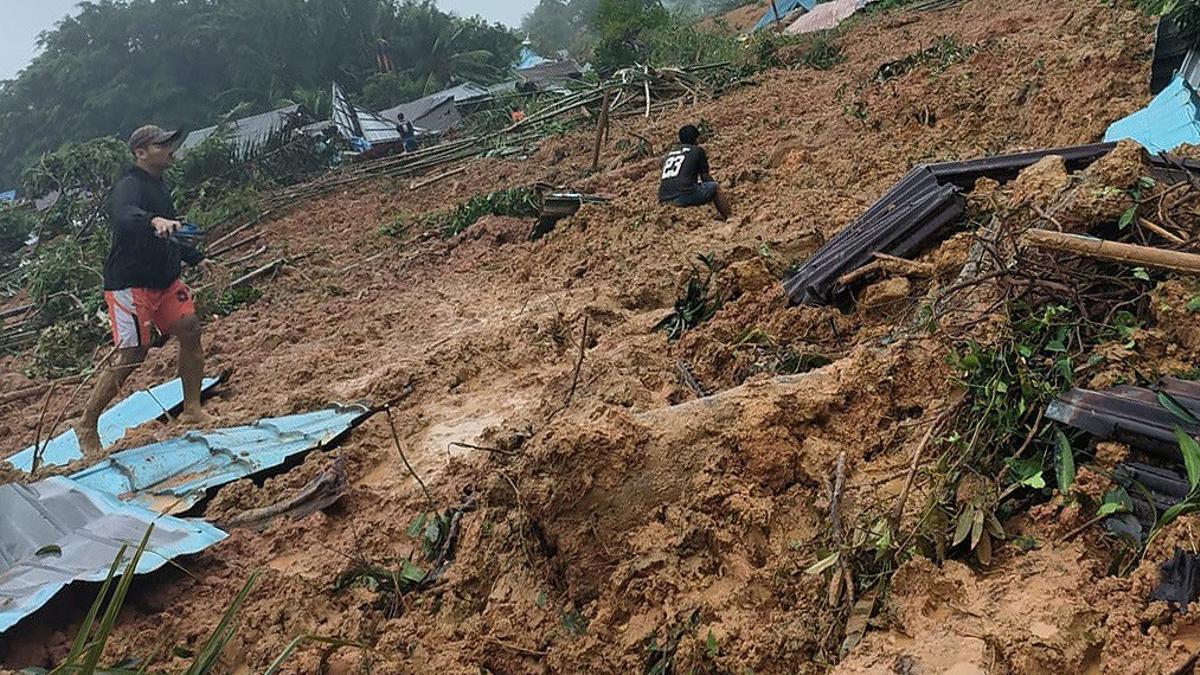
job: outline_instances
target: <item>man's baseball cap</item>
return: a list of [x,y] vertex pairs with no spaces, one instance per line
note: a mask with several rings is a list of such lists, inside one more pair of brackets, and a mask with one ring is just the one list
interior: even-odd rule
[[150,145],[174,143],[179,138],[180,134],[179,130],[167,131],[155,125],[144,125],[133,132],[129,138],[128,145],[131,151]]

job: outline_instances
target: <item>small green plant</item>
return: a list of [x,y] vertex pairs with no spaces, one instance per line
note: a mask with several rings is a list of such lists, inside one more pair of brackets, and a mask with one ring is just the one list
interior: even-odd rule
[[715,262],[712,254],[698,255],[697,259],[704,267],[704,275],[693,265],[682,295],[675,300],[673,311],[654,326],[652,330],[665,330],[669,341],[675,341],[686,331],[710,319],[720,307],[722,303],[720,295],[711,291],[710,287],[715,275],[719,270],[719,265]]
[[803,65],[816,70],[828,70],[845,60],[840,44],[836,42],[829,31],[823,31],[816,34],[808,41],[803,50],[800,62]]
[[[680,643],[684,637],[694,631],[699,624],[699,611],[693,611],[686,619],[668,627],[663,642],[659,644],[657,635],[653,633],[646,637],[644,644],[647,654],[643,669],[644,675],[666,675],[673,672],[673,663]],[[715,641],[710,630],[708,637],[712,642],[711,650],[715,653],[716,649]]]
[[227,288],[215,302],[214,311],[217,315],[227,316],[237,309],[246,305],[252,304],[263,296],[263,292],[255,287],[247,285],[234,288]]
[[[139,562],[148,545],[153,528],[151,524],[123,570],[114,590],[113,584],[129,549],[127,545],[121,546],[97,595],[84,618],[64,660],[50,671],[50,675],[98,675],[102,673],[147,673],[146,664],[136,670],[130,667],[101,668],[99,663],[132,583]],[[205,675],[216,672],[221,654],[237,629],[236,617],[257,581],[260,571],[254,571],[226,609],[217,625],[199,651],[187,655],[192,661],[181,675]],[[337,639],[305,634],[292,640],[266,671],[267,675],[274,675],[300,644],[307,641],[318,642],[336,646],[351,646],[366,649],[363,645]],[[24,672],[47,672],[40,670],[28,669]],[[133,659],[131,663],[136,664],[143,659]]]
[[1156,181],[1152,178],[1147,176],[1143,176],[1139,178],[1134,186],[1126,191],[1129,197],[1134,203],[1124,211],[1117,221],[1118,229],[1123,230],[1125,229],[1136,220],[1138,208],[1142,200],[1142,194],[1143,190],[1152,188],[1156,185]]
[[516,187],[474,196],[447,213],[436,215],[431,218],[431,224],[439,229],[443,238],[449,238],[463,232],[480,219],[489,215],[517,217],[533,217],[540,214],[541,208],[538,192],[532,188],[524,187]]
[[880,84],[899,77],[921,67],[927,67],[933,75],[942,74],[949,66],[968,58],[977,51],[977,47],[970,45],[961,45],[953,35],[943,35],[936,39],[930,47],[908,55],[900,59],[885,63],[879,67],[873,77],[873,81]]

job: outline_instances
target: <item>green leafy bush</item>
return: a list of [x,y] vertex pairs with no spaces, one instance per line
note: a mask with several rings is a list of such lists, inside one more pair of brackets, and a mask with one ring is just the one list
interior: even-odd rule
[[130,158],[126,145],[110,136],[80,143],[68,143],[51,153],[47,153],[25,171],[22,177],[22,193],[25,198],[33,200],[53,198],[53,204],[38,214],[42,238],[49,238],[63,233],[88,231],[100,225],[105,213],[105,200],[124,168],[129,164]]
[[722,298],[711,289],[712,280],[721,267],[715,261],[712,254],[696,256],[706,272],[702,278],[700,270],[693,265],[682,295],[676,299],[672,312],[665,317],[654,326],[652,330],[665,330],[669,341],[675,341],[686,331],[710,319],[722,305]]
[[30,209],[24,206],[0,203],[0,254],[13,253],[21,248],[35,230],[37,225],[37,218],[35,213]]
[[449,238],[464,231],[481,218],[490,215],[517,217],[532,217],[540,214],[540,201],[537,191],[528,187],[516,187],[474,196],[448,213],[433,217],[433,222],[439,229],[444,238]]

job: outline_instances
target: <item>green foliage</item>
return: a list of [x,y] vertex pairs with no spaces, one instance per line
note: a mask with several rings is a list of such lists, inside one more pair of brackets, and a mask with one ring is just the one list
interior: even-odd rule
[[0,255],[13,253],[19,250],[35,230],[38,220],[31,208],[8,203],[0,203]]
[[977,48],[971,45],[960,45],[954,35],[943,35],[936,39],[930,47],[908,55],[900,59],[883,64],[877,70],[873,78],[876,83],[882,83],[901,76],[919,68],[926,68],[934,75],[942,73],[953,64],[964,60],[976,52]]
[[515,59],[519,44],[511,31],[478,18],[464,19],[439,10],[432,0],[242,0],[238,2],[139,2],[88,2],[40,37],[41,54],[0,91],[0,184],[12,183],[21,169],[64,142],[109,135],[122,137],[149,120],[166,127],[203,128],[234,109],[246,115],[273,109],[292,101],[316,104],[333,79],[357,93],[371,74],[384,70],[376,56],[382,49],[395,71],[425,87],[437,87],[459,78],[496,81]]
[[646,63],[651,52],[647,42],[648,34],[669,25],[671,17],[659,0],[599,0],[593,25],[597,41],[594,51],[593,65],[602,73],[609,72],[637,63]]
[[1192,33],[1200,32],[1200,0],[1135,0],[1135,5],[1148,14],[1169,15],[1185,31]]
[[1055,459],[1057,486],[1060,494],[1065,496],[1070,493],[1076,475],[1073,451],[1069,441],[1061,430],[1055,429]]
[[704,27],[691,16],[676,12],[663,25],[644,32],[644,39],[647,45],[646,60],[653,66],[680,67],[710,63],[738,61],[742,52],[737,35],[731,31],[719,31]]
[[960,375],[962,384],[966,387],[971,407],[970,418],[978,430],[977,440],[968,451],[987,453],[997,458],[1010,456],[1026,433],[1029,415],[1071,384],[1073,379],[1072,354],[1079,346],[1074,343],[1074,328],[1079,318],[1071,308],[1061,305],[1051,305],[1036,309],[1022,306],[1014,308],[1012,318],[1013,338],[988,348],[972,343],[964,344],[951,358],[951,364]]
[[536,189],[525,187],[515,187],[484,194],[477,194],[447,213],[434,215],[429,222],[439,229],[442,236],[448,238],[463,232],[481,218],[490,215],[517,217],[532,217],[540,214],[540,199]]
[[263,292],[251,286],[241,286],[239,287],[226,289],[215,303],[214,311],[220,315],[228,315],[240,307],[253,303],[262,297]]
[[358,99],[357,103],[368,110],[382,110],[396,105],[402,102],[414,100],[424,95],[424,82],[396,72],[374,73],[365,80],[362,94]]
[[47,326],[41,330],[31,356],[31,363],[25,373],[31,377],[55,378],[67,376],[83,371],[91,365],[95,349],[108,335],[106,328],[102,321],[91,318],[73,318]]
[[38,216],[40,235],[45,238],[68,232],[76,232],[96,226],[104,215],[104,202],[124,167],[131,161],[126,145],[108,136],[81,143],[68,143],[51,153],[45,154],[26,170],[22,177],[22,197],[33,200],[57,196],[52,205]]
[[675,301],[673,311],[654,326],[652,330],[665,330],[669,341],[677,340],[686,331],[710,319],[722,305],[722,299],[719,294],[710,290],[712,280],[721,267],[715,262],[712,254],[696,256],[706,270],[704,278],[693,263],[683,294]]
[[866,6],[866,11],[872,14],[876,14],[903,7],[917,2],[917,0],[879,0]]
[[102,284],[102,268],[108,245],[106,236],[96,236],[82,243],[75,237],[64,237],[41,246],[24,267],[26,289],[32,302],[38,306],[43,323],[48,324],[66,317],[93,314],[103,307]]
[[588,32],[595,17],[599,0],[540,0],[533,10],[523,18],[520,31],[527,34],[535,51],[549,57],[561,50],[580,55],[586,50],[588,39]]
[[[153,529],[151,525],[126,565],[110,597],[109,592],[126,556],[127,545],[121,546],[98,593],[80,627],[65,659],[50,673],[70,673],[82,675],[95,675],[99,673],[135,672],[124,667],[100,668],[99,663],[135,576],[138,564],[147,547]],[[236,616],[257,580],[259,573],[255,571],[224,612],[218,624],[188,667],[183,671],[183,675],[205,675],[214,672],[221,654],[236,630]],[[272,666],[273,671],[280,661],[294,650],[294,644],[290,646]],[[316,638],[321,641],[347,644],[325,638]],[[136,672],[145,672],[144,667]]]

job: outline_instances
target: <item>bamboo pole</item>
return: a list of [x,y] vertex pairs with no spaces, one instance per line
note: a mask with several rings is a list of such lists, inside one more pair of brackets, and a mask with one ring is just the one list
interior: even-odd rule
[[1190,274],[1200,274],[1200,255],[1110,241],[1081,235],[1064,233],[1038,229],[1030,229],[1024,235],[1025,242],[1042,249],[1074,253],[1091,257],[1115,262],[1136,264]]

